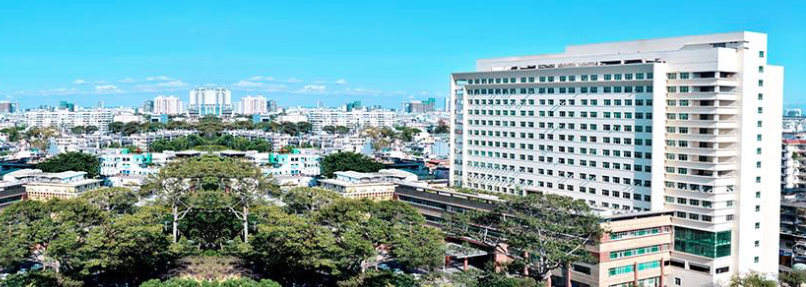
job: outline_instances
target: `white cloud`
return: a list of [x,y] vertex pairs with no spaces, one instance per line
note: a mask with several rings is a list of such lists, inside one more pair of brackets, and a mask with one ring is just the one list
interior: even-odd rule
[[255,88],[263,86],[264,84],[259,82],[244,80],[242,80],[234,84],[235,87],[242,88]]
[[82,79],[77,79],[73,81],[73,84],[78,85],[80,85],[86,83],[86,81]]
[[164,82],[158,83],[157,86],[167,88],[178,88],[188,86],[188,84],[179,80],[173,80],[175,81]]
[[166,81],[173,80],[172,78],[165,76],[151,76],[144,79],[147,81]]
[[253,81],[273,81],[277,80],[273,77],[269,76],[254,76],[246,80]]
[[320,94],[325,92],[327,87],[323,85],[306,85],[297,92],[304,93],[318,93]]
[[335,83],[340,85],[344,85],[348,84],[348,81],[344,79],[339,79],[335,81]]
[[119,90],[117,86],[113,85],[96,85],[95,87],[95,91],[98,92],[119,92],[122,90]]

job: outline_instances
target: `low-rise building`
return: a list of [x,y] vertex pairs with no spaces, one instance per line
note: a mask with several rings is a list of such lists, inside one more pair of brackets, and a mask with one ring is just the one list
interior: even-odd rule
[[[586,287],[595,286],[679,286],[672,277],[670,265],[682,267],[686,263],[671,259],[672,244],[696,245],[698,240],[709,240],[707,239],[692,238],[687,234],[679,234],[673,237],[673,231],[671,219],[673,212],[669,211],[630,212],[616,213],[612,211],[597,210],[602,218],[602,228],[607,231],[596,245],[592,245],[585,247],[598,260],[598,264],[576,263],[572,264],[570,269],[560,268],[552,272],[552,281],[558,286],[574,286]],[[460,192],[433,186],[423,182],[403,182],[397,184],[394,195],[395,199],[409,204],[419,211],[425,218],[428,224],[439,228],[447,215],[453,213],[462,213],[470,210],[481,211],[491,211],[502,199],[494,195]],[[486,259],[500,263],[512,260],[501,254],[497,254],[492,246],[475,246],[487,252]]]
[[17,182],[24,184],[28,199],[35,200],[46,200],[54,198],[73,198],[78,196],[87,191],[96,189],[101,186],[102,181],[97,179],[89,179],[85,178],[87,173],[82,171],[69,171],[54,173],[47,173],[37,169],[25,169],[7,173],[3,178],[4,181]]
[[0,210],[12,204],[26,199],[26,195],[25,188],[21,182],[7,182],[3,181],[5,182],[0,182]]
[[158,173],[158,168],[154,166],[152,153],[134,153],[125,148],[123,149],[109,149],[100,155],[101,170],[100,171],[101,175],[105,176],[126,175],[146,175]]
[[392,199],[397,183],[417,180],[417,176],[407,172],[399,170],[380,170],[379,172],[373,173],[367,173],[351,171],[340,171],[334,173],[335,178],[319,180],[320,187],[327,190],[333,191],[347,198],[367,198],[375,200],[379,200]]
[[[311,149],[294,149],[289,153],[267,153],[267,163],[262,168],[264,174],[275,176],[281,176],[285,175],[296,176],[308,176],[312,177],[319,176],[321,172],[320,163],[321,158],[317,150]],[[259,158],[256,154],[255,158],[257,162],[260,162]]]

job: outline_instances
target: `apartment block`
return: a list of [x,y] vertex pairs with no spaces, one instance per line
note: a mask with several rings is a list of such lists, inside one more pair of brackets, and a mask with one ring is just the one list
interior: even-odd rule
[[98,127],[100,132],[105,133],[108,129],[108,125],[113,121],[113,111],[101,109],[91,110],[84,110],[72,111],[68,109],[60,109],[58,110],[38,110],[30,111],[25,113],[25,122],[28,127],[45,127],[70,128],[77,126],[94,126]]
[[157,96],[153,101],[153,113],[157,114],[161,114],[174,115],[181,114],[183,109],[183,103],[178,97],[170,96]]
[[453,73],[451,84],[451,185],[511,194],[526,194],[532,192],[555,193],[584,200],[594,207],[628,212],[672,211],[673,240],[670,286],[708,286],[726,282],[732,274],[753,270],[774,276],[777,272],[779,231],[783,68],[767,64],[767,35],[753,32],[730,33],[584,45],[567,46],[564,53],[478,60],[476,72]]

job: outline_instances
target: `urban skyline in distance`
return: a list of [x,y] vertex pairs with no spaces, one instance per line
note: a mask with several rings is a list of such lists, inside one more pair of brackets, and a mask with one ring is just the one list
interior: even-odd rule
[[[444,80],[453,71],[473,71],[475,59],[515,55],[561,53],[567,44],[583,44],[740,31],[756,31],[770,34],[770,60],[787,67],[784,107],[801,107],[806,101],[804,84],[795,80],[804,78],[804,56],[796,50],[806,44],[797,32],[803,26],[794,13],[802,2],[787,2],[793,8],[767,13],[772,5],[756,7],[723,7],[717,3],[697,3],[698,7],[720,9],[723,13],[694,21],[675,18],[663,19],[639,5],[610,5],[595,3],[573,6],[551,3],[510,2],[492,7],[471,3],[460,5],[433,3],[425,5],[408,5],[389,3],[318,3],[304,9],[287,4],[221,4],[202,2],[115,4],[77,4],[61,9],[44,9],[36,4],[18,3],[4,5],[8,15],[0,20],[0,34],[10,45],[0,46],[0,100],[19,101],[21,108],[33,108],[43,104],[54,106],[61,100],[69,100],[80,106],[94,106],[102,100],[107,106],[136,106],[159,95],[175,96],[185,100],[188,92],[196,87],[217,86],[230,88],[234,102],[245,96],[261,95],[284,106],[316,106],[320,101],[327,106],[339,106],[358,99],[365,104],[399,109],[402,102],[411,100],[444,99],[449,95]],[[443,15],[469,13],[480,9],[508,16],[497,19],[495,24],[467,23],[458,28]],[[668,9],[668,15],[690,15],[685,4]],[[541,10],[540,17],[527,17],[537,9]],[[611,15],[630,15],[629,22]],[[567,17],[578,13],[587,17]],[[475,40],[480,34],[484,40]]]

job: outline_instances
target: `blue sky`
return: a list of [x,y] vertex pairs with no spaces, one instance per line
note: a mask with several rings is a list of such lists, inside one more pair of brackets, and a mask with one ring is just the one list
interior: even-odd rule
[[93,105],[102,100],[107,106],[136,105],[159,94],[176,95],[186,100],[188,90],[195,86],[210,84],[223,85],[232,88],[234,101],[247,94],[259,94],[278,100],[280,105],[314,105],[318,99],[335,106],[354,100],[397,108],[403,100],[447,96],[450,72],[473,70],[477,58],[561,52],[566,45],[748,30],[769,33],[769,63],[786,66],[785,101],[788,105],[806,106],[806,21],[802,18],[806,8],[806,1],[683,1],[536,1],[145,1],[5,1],[0,4],[0,99],[17,100],[24,108],[44,104],[56,105],[60,100],[70,100],[82,105]]

